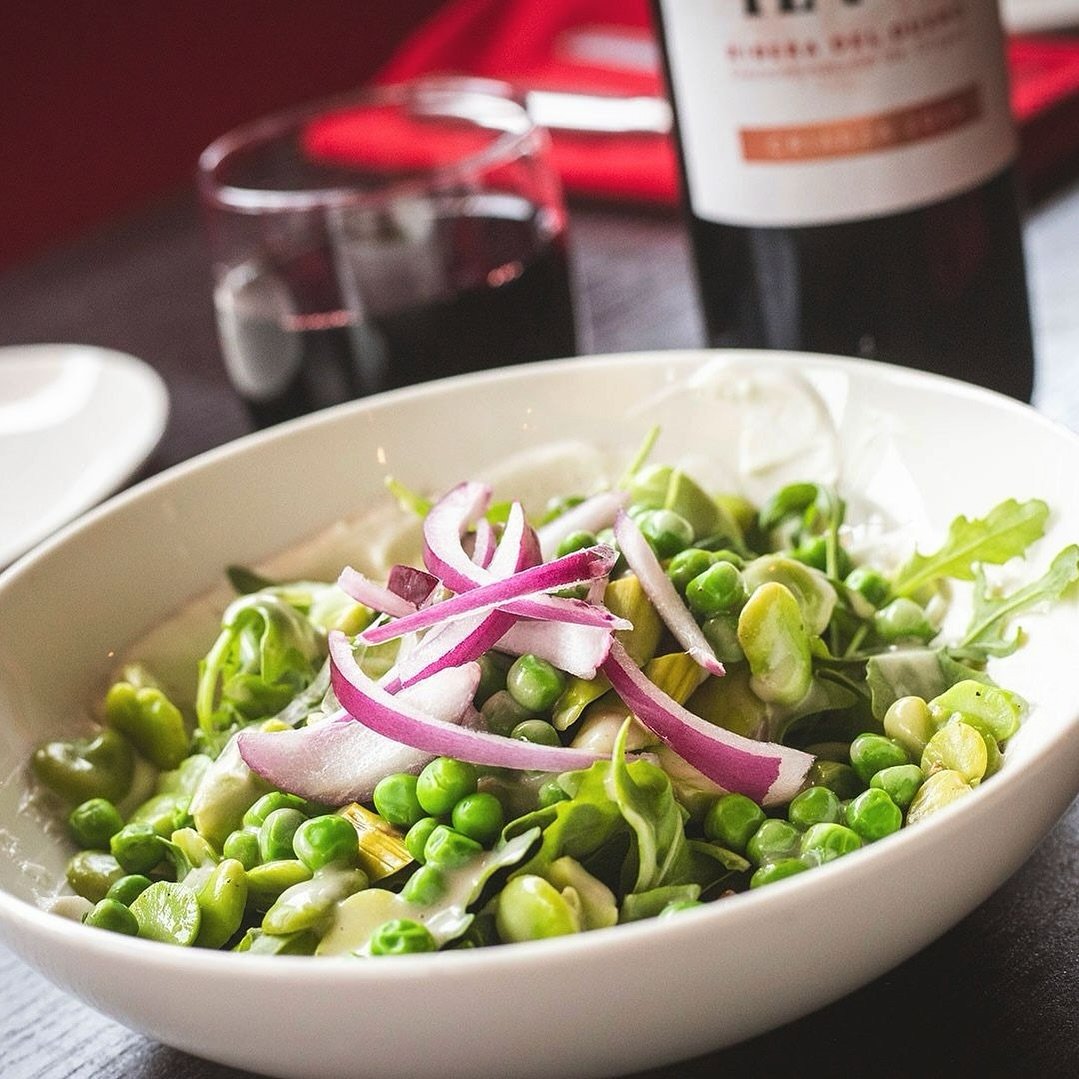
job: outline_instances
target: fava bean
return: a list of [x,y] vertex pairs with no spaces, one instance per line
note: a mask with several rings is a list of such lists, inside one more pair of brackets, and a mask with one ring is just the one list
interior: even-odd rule
[[200,925],[200,910],[198,901],[194,892],[182,884],[164,881],[158,881],[145,890],[132,902],[130,910],[137,920],[139,936],[147,939],[184,946],[193,945],[199,933]]

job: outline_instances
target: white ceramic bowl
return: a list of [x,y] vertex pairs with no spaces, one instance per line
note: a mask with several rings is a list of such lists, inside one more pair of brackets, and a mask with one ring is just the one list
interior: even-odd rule
[[[1071,680],[1079,618],[1074,602],[1024,620],[1030,643],[997,673],[1035,704],[999,775],[926,823],[806,875],[667,919],[526,945],[380,961],[255,957],[180,949],[94,931],[39,909],[36,902],[63,872],[64,843],[43,837],[39,818],[25,803],[27,758],[36,742],[81,723],[116,653],[190,598],[218,584],[225,563],[257,563],[377,498],[388,470],[419,489],[444,487],[525,447],[581,437],[617,447],[634,446],[652,416],[668,420],[658,460],[689,451],[728,451],[736,433],[749,463],[780,475],[806,461],[829,467],[794,410],[770,403],[785,390],[776,370],[798,370],[809,381],[840,434],[844,484],[887,508],[924,540],[938,539],[955,513],[980,514],[1004,497],[1043,497],[1054,509],[1051,532],[1036,551],[1041,564],[1079,532],[1079,440],[1022,406],[977,389],[882,365],[802,356],[726,354],[761,377],[742,384],[739,409],[706,378],[696,390],[683,382],[715,353],[661,353],[548,363],[429,385],[350,405],[242,440],[142,484],[75,523],[0,577],[0,824],[6,856],[0,864],[0,929],[12,948],[59,985],[102,1011],[162,1042],[215,1060],[280,1076],[415,1076],[436,1065],[443,1076],[603,1075],[635,1070],[711,1050],[799,1016],[872,979],[934,939],[983,900],[1019,866],[1079,790],[1079,708]],[[780,435],[774,452],[748,447],[761,425]],[[757,416],[739,432],[739,416]]]

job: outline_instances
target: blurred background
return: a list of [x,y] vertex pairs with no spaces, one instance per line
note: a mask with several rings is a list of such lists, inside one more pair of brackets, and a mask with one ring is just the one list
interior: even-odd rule
[[[645,0],[562,2],[527,5],[536,34],[514,19],[514,4],[499,0],[317,0],[228,0],[222,4],[203,0],[42,0],[8,7],[0,47],[0,139],[7,152],[0,173],[0,270],[82,235],[110,219],[191,185],[197,155],[213,138],[237,124],[279,108],[356,87],[375,78],[426,19],[439,13],[444,34],[437,49],[425,56],[410,40],[406,58],[411,67],[451,67],[446,58],[458,47],[463,70],[536,74],[535,42],[549,39],[560,20],[574,19],[581,27],[613,11],[628,25],[647,23]],[[1073,107],[1079,83],[1079,45],[1059,40],[1013,48],[1012,65],[1024,138],[1025,171],[1035,196],[1073,164],[1079,144],[1079,110]],[[1012,30],[1033,33],[1079,23],[1079,0],[1002,0],[1006,21]],[[630,48],[613,59],[631,86],[649,85],[648,56]],[[592,86],[613,57],[601,38],[587,65]],[[484,32],[498,39],[497,56],[479,47]]]

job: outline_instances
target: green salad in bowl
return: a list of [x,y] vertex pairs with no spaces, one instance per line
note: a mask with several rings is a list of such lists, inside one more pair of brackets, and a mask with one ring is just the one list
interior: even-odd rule
[[[1021,866],[1079,791],[1079,714],[1073,693],[1079,440],[1031,410],[970,387],[874,363],[787,354],[689,352],[598,357],[505,370],[397,391],[261,433],[179,466],[111,500],[0,575],[0,936],[18,957],[91,1006],[170,1046],[250,1071],[292,1077],[416,1076],[437,1062],[443,1076],[624,1075],[731,1044],[834,1001],[925,948],[992,894]],[[970,950],[970,976],[991,983],[995,950]],[[661,436],[638,455],[635,444],[656,424]]]
[[[1002,501],[977,517],[956,516],[939,546],[869,558],[860,553],[841,492],[810,477],[782,485],[757,505],[738,493],[710,490],[688,470],[648,460],[652,436],[622,475],[551,500],[531,516],[517,499],[494,501],[491,485],[470,480],[429,496],[390,482],[403,514],[416,519],[422,541],[416,561],[394,563],[383,580],[344,565],[336,581],[272,580],[237,565],[228,570],[234,591],[211,647],[188,672],[190,704],[173,701],[150,664],[132,655],[100,703],[100,728],[83,740],[46,742],[32,755],[35,779],[64,802],[72,854],[61,909],[90,926],[176,945],[259,954],[371,958],[512,944],[664,918],[854,856],[992,781],[1027,710],[1023,698],[988,675],[987,663],[1022,648],[1021,615],[1058,600],[1079,577],[1079,547],[1071,544],[1021,582],[992,579],[991,570],[1021,557],[1044,533],[1050,508],[1038,499]],[[959,626],[948,616],[954,583],[967,582],[972,598]]]

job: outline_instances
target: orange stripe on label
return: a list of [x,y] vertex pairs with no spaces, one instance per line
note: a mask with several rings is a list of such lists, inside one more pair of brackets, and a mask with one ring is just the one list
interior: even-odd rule
[[965,126],[981,118],[983,110],[979,86],[972,84],[954,93],[900,109],[831,122],[807,125],[740,129],[743,159],[748,162],[777,163],[857,156],[928,140]]

